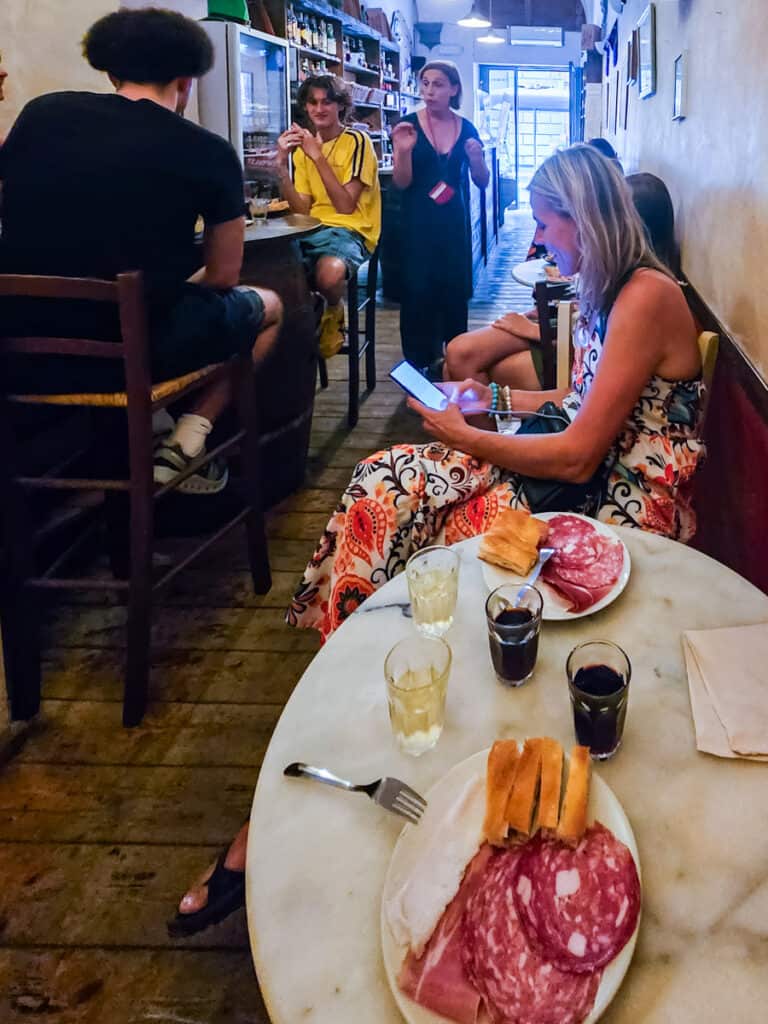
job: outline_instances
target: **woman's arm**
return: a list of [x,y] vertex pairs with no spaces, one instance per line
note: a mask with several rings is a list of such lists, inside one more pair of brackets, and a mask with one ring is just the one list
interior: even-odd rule
[[468,159],[470,174],[475,185],[481,189],[486,189],[490,179],[490,174],[484,160],[483,148],[478,138],[473,136],[468,139],[465,144],[465,152]]
[[392,131],[391,138],[393,149],[393,184],[400,189],[406,189],[411,185],[413,178],[412,155],[418,136],[415,126],[406,120],[396,125]]
[[[496,435],[469,425],[455,404],[444,411],[429,410],[410,399],[408,404],[422,414],[425,428],[434,436],[451,446],[510,470],[539,478],[581,482],[588,480],[597,469],[621,430],[644,387],[653,374],[665,370],[665,361],[681,355],[691,359],[690,370],[695,373],[695,329],[683,297],[678,287],[660,274],[648,272],[636,275],[622,291],[610,315],[605,342],[594,380],[578,414],[566,430],[558,434],[536,435]],[[514,391],[513,404],[527,400],[533,406],[561,392],[526,393]],[[688,376],[688,370],[679,365],[674,376]]]

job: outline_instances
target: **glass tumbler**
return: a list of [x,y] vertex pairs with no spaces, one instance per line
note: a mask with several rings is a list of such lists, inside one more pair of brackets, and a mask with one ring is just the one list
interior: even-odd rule
[[607,641],[591,641],[579,645],[572,650],[566,662],[566,673],[573,712],[575,733],[579,744],[590,747],[592,759],[605,760],[613,756],[621,745],[627,707],[631,665],[626,653],[614,643]]
[[430,636],[439,637],[446,633],[452,624],[457,600],[460,559],[452,548],[444,546],[433,546],[422,549],[411,556],[406,565],[406,574],[414,624],[421,633]]
[[395,645],[388,653],[384,665],[390,721],[395,740],[404,752],[417,756],[433,748],[438,741],[443,730],[446,693],[452,658],[451,649],[445,641],[439,638],[413,634]]

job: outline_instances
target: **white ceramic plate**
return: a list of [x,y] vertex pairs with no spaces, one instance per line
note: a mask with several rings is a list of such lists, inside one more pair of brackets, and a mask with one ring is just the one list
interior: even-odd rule
[[[406,825],[394,848],[383,887],[380,921],[383,957],[388,982],[399,1009],[408,1024],[454,1024],[446,1018],[422,1007],[403,994],[397,984],[397,977],[406,953],[395,941],[386,919],[385,902],[388,894],[397,888],[405,870],[429,843],[431,836],[426,818],[419,826]],[[608,785],[592,770],[587,822],[601,821],[631,851],[640,876],[639,853],[631,825],[621,804]],[[472,778],[485,778],[488,749],[475,754],[456,765],[428,791],[429,821],[440,822],[455,802],[458,795]],[[594,1007],[583,1024],[595,1024],[606,1010],[619,988],[633,956],[639,928],[639,926],[617,957],[604,968]]]
[[[564,607],[559,598],[549,586],[543,585],[539,588],[543,598],[543,611],[542,616],[544,620],[569,620],[589,616],[611,604],[623,591],[629,579],[631,567],[630,555],[627,548],[612,527],[599,521],[574,513],[549,512],[535,515],[538,520],[547,521],[557,515],[567,515],[587,522],[599,533],[613,540],[618,540],[622,545],[624,556],[622,568],[618,579],[609,593],[589,608],[579,612],[571,612]],[[525,578],[502,568],[480,560],[484,581],[490,591],[506,583],[525,583]]]

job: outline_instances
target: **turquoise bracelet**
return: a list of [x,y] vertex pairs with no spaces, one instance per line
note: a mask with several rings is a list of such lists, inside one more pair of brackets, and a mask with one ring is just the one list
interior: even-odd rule
[[500,392],[499,385],[492,381],[489,386],[491,390],[491,399],[490,412],[493,413],[497,411],[499,407],[499,396]]

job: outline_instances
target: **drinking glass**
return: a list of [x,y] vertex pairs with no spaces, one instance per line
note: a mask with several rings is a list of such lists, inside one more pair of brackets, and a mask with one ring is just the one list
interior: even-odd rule
[[411,755],[418,756],[434,747],[438,741],[443,730],[446,693],[452,657],[451,649],[445,641],[439,638],[414,634],[395,645],[388,653],[384,665],[390,721],[394,737],[402,750]]
[[543,602],[540,592],[534,586],[515,584],[504,584],[493,591],[487,599],[485,608],[491,657],[497,678],[503,685],[513,687],[521,686],[530,679],[534,671],[538,650]]
[[459,557],[453,549],[443,546],[434,546],[420,550],[411,556],[406,565],[406,574],[414,624],[423,635],[439,637],[446,633],[452,624],[457,600],[459,570],[460,562]]
[[579,645],[571,651],[566,664],[569,692],[573,710],[575,732],[579,744],[590,747],[591,757],[595,760],[606,760],[616,753],[621,744],[625,720],[631,671],[631,664],[625,652],[614,643],[607,641],[591,641]]
[[250,206],[251,212],[255,225],[266,224],[268,210],[270,203],[270,199],[265,197],[257,197],[250,199]]

